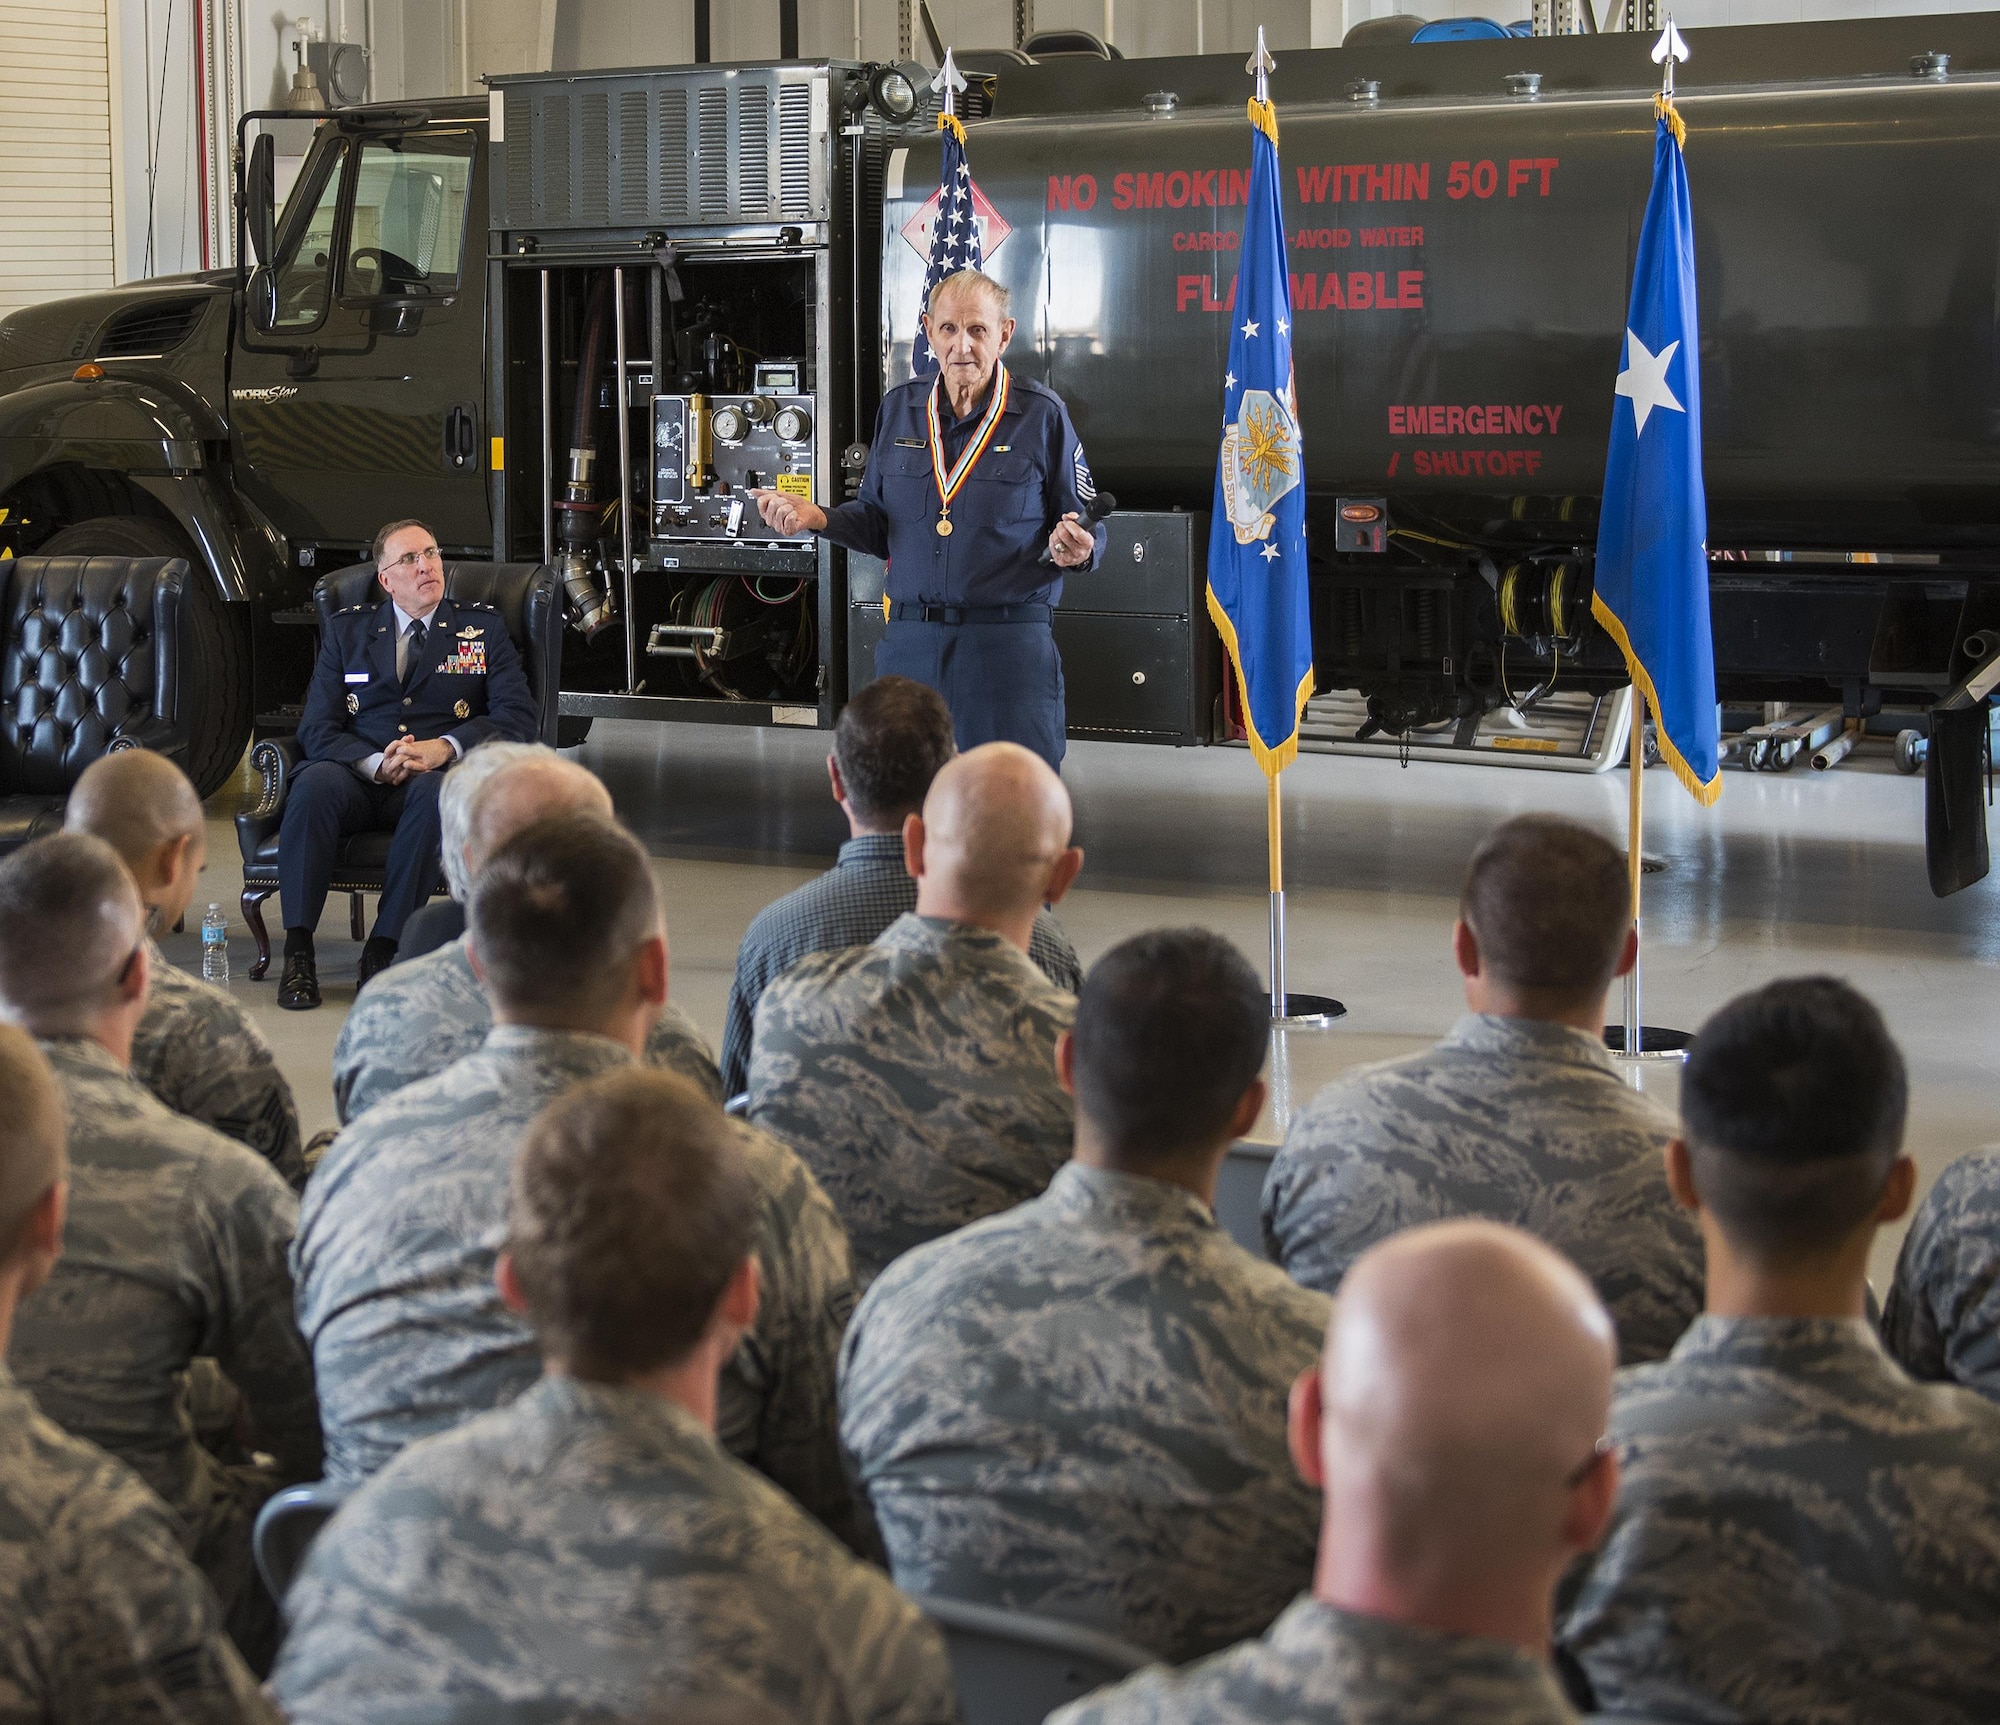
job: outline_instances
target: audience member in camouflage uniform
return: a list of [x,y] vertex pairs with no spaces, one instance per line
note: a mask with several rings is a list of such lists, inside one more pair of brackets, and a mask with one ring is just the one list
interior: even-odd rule
[[[39,1038],[65,1095],[72,1184],[63,1261],[17,1315],[11,1351],[13,1371],[49,1418],[128,1463],[182,1518],[190,1554],[217,1587],[240,1646],[254,1665],[265,1655],[258,1638],[275,1627],[248,1552],[251,1522],[258,1505],[281,1483],[317,1475],[321,1450],[309,1357],[293,1323],[286,1257],[296,1222],[296,1198],[267,1162],[244,1147],[168,1110],[128,1075],[125,1062],[148,995],[143,911],[129,876],[107,845],[86,835],[65,833],[28,845],[0,864],[0,1007]],[[183,1399],[183,1378],[196,1356],[211,1356],[245,1397],[257,1448],[276,1456],[277,1468],[221,1466],[196,1440]]]
[[1914,1186],[1914,1165],[1900,1153],[1906,1095],[1903,1062],[1873,1006],[1840,982],[1822,978],[1775,983],[1728,1004],[1700,1030],[1681,1084],[1685,1140],[1669,1147],[1669,1174],[1677,1197],[1698,1209],[1708,1250],[1708,1310],[1665,1361],[1621,1373],[1611,1425],[1626,1472],[1610,1534],[1598,1556],[1567,1584],[1561,1640],[1607,1712],[1794,1725],[1843,1720],[1963,1725],[2000,1718],[2000,1410],[1963,1388],[1914,1385],[1885,1355],[1864,1317],[1867,1257],[1877,1226],[1905,1212]]
[[1214,934],[1182,929],[1126,941],[1093,967],[1077,1006],[1074,1032],[1057,1043],[1058,1072],[1076,1100],[1075,1154],[1043,1196],[907,1253],[874,1284],[842,1350],[842,1438],[868,1493],[900,1587],[1082,1623],[1177,1663],[1261,1632],[1310,1580],[1319,1495],[1296,1475],[1286,1448],[1286,1397],[1321,1345],[1330,1303],[1242,1250],[1216,1225],[1211,1205],[1221,1158],[1262,1109],[1269,995],[1241,956]]
[[[122,1464],[46,1420],[4,1366],[0,1366],[0,1719],[61,1725],[231,1725],[278,1720],[222,1629],[222,1613],[209,1586],[182,1551],[179,1529],[156,1497]],[[0,1025],[0,1338],[4,1355],[17,1305],[45,1281],[61,1253],[66,1187],[63,1108],[59,1089],[44,1057],[20,1029]]]
[[[156,944],[149,949],[152,995],[133,1039],[132,1075],[171,1109],[195,1119],[262,1154],[296,1190],[305,1180],[300,1123],[291,1088],[253,1018],[228,992],[169,964]],[[103,756],[86,769],[72,791],[65,817],[66,830],[86,832],[110,844],[133,876],[156,929],[172,928],[187,914],[206,855],[205,816],[193,786],[178,766],[150,750],[127,750]]]
[[1074,997],[1054,988],[1025,956],[1038,910],[1061,899],[1081,867],[1082,853],[1069,846],[1072,812],[1055,772],[1020,746],[996,742],[959,756],[939,772],[907,840],[918,905],[867,947],[805,959],[766,991],[758,1010],[750,1076],[750,1117],[793,1145],[817,1174],[847,1228],[861,1285],[914,1245],[1040,1194],[1069,1153],[1073,1111],[1054,1073],[1054,1045],[1074,1011]]
[[[307,1189],[296,1251],[300,1324],[315,1351],[330,1477],[351,1482],[379,1470],[406,1445],[513,1399],[541,1370],[532,1329],[499,1299],[492,1272],[504,1231],[508,1172],[527,1127],[547,1103],[583,1081],[633,1060],[665,998],[668,961],[651,867],[639,844],[609,820],[569,814],[530,827],[497,849],[475,886],[472,919],[498,1022],[481,1048],[371,1110],[339,1137]],[[731,1125],[760,1199],[760,1260],[767,1272],[766,1297],[755,1327],[725,1376],[722,1407],[724,1443],[768,1472],[849,1538],[859,1538],[835,1438],[834,1357],[853,1295],[844,1239],[830,1205],[796,1157],[768,1137]]]
[[1261,1637],[1178,1672],[1155,1667],[1051,1716],[1050,1725],[1570,1725],[1576,1720],[1548,1661],[1553,1592],[1564,1566],[1602,1533],[1617,1486],[1617,1464],[1602,1442],[1615,1356],[1611,1322],[1585,1279],[1555,1252],[1521,1232],[1481,1220],[1418,1227],[1364,1253],[1342,1287],[1319,1370],[1309,1371],[1292,1398],[1291,1447],[1301,1469],[1326,1490],[1313,1586]]
[[1505,822],[1480,846],[1470,866],[1452,939],[1470,1011],[1441,1043],[1425,1054],[1360,1069],[1331,1083],[1299,1114],[1270,1170],[1262,1200],[1270,1252],[1301,1282],[1332,1294],[1360,1252],[1396,1231],[1423,1222],[1471,1216],[1519,1225],[1564,1252],[1590,1276],[1618,1324],[1622,1360],[1630,1363],[1662,1357],[1702,1308],[1700,1230],[1667,1191],[1662,1157],[1675,1128],[1671,1114],[1627,1086],[1601,1039],[1608,987],[1636,958],[1625,858],[1603,838],[1567,821],[1533,815]]
[[1917,1380],[1956,1382],[2000,1402],[2000,1152],[1962,1157],[1941,1172],[1905,1238],[1882,1319],[1882,1334],[1890,1352]]
[[[343,1025],[335,1048],[333,1080],[336,1106],[343,1125],[352,1122],[383,1099],[478,1050],[492,1027],[491,1006],[475,971],[468,936],[379,973],[361,993]],[[480,865],[506,840],[537,821],[568,812],[614,818],[610,796],[596,776],[545,748],[521,747],[475,786],[467,823],[466,864],[475,883]],[[648,1033],[645,1063],[682,1073],[720,1099],[722,1089],[712,1056],[695,1025],[679,1008],[668,1002]]]
[[[725,1095],[734,1096],[746,1088],[756,1007],[769,984],[806,956],[869,944],[916,905],[916,885],[904,862],[903,827],[908,817],[919,812],[934,776],[955,753],[952,718],[940,693],[908,678],[889,674],[866,685],[842,709],[826,764],[833,796],[847,818],[851,837],[841,846],[834,868],[760,910],[744,934],[727,1005],[721,1064]],[[1045,909],[1035,918],[1027,955],[1057,988],[1073,993],[1082,986],[1082,969],[1062,925]]]
[[295,1725],[521,1725],[544,1720],[756,1716],[766,1709],[794,1725],[951,1725],[957,1710],[940,1636],[881,1573],[853,1558],[784,1496],[724,1452],[714,1438],[717,1375],[756,1317],[759,1194],[718,1107],[681,1078],[629,1067],[572,1090],[538,1117],[514,1163],[499,1287],[537,1332],[547,1374],[508,1406],[410,1448],[360,1489],[313,1545],[286,1603],[293,1626],[272,1685]]

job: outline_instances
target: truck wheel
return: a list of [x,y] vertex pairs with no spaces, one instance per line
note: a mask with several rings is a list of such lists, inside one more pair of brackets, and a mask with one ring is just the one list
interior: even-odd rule
[[63,527],[38,549],[42,555],[174,556],[187,559],[191,568],[190,638],[183,652],[183,696],[189,741],[185,765],[198,793],[204,800],[232,779],[248,743],[252,726],[251,640],[247,607],[225,603],[206,567],[177,525],[146,517],[112,515]]

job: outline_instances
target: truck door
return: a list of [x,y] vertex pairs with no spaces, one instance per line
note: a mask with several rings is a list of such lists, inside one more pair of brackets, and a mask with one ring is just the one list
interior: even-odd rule
[[288,210],[269,294],[252,293],[240,326],[231,379],[231,418],[241,485],[289,538],[339,547],[366,546],[381,523],[401,517],[423,518],[448,550],[490,549],[484,371],[484,149],[475,126],[441,124],[406,130],[354,130],[321,137]]

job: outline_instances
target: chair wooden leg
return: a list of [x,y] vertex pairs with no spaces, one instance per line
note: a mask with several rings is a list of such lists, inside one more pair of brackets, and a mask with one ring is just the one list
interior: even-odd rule
[[245,886],[240,898],[240,907],[255,942],[258,956],[250,968],[249,975],[252,980],[261,980],[267,972],[271,956],[269,935],[263,915],[263,904],[274,888]]
[[350,930],[353,941],[359,943],[365,940],[365,903],[363,893],[353,891],[350,895]]

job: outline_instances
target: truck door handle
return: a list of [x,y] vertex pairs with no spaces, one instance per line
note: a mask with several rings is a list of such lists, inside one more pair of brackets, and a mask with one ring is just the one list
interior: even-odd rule
[[452,471],[466,471],[475,466],[477,459],[477,411],[472,405],[460,403],[449,408],[445,417],[443,436],[443,454],[446,467]]

